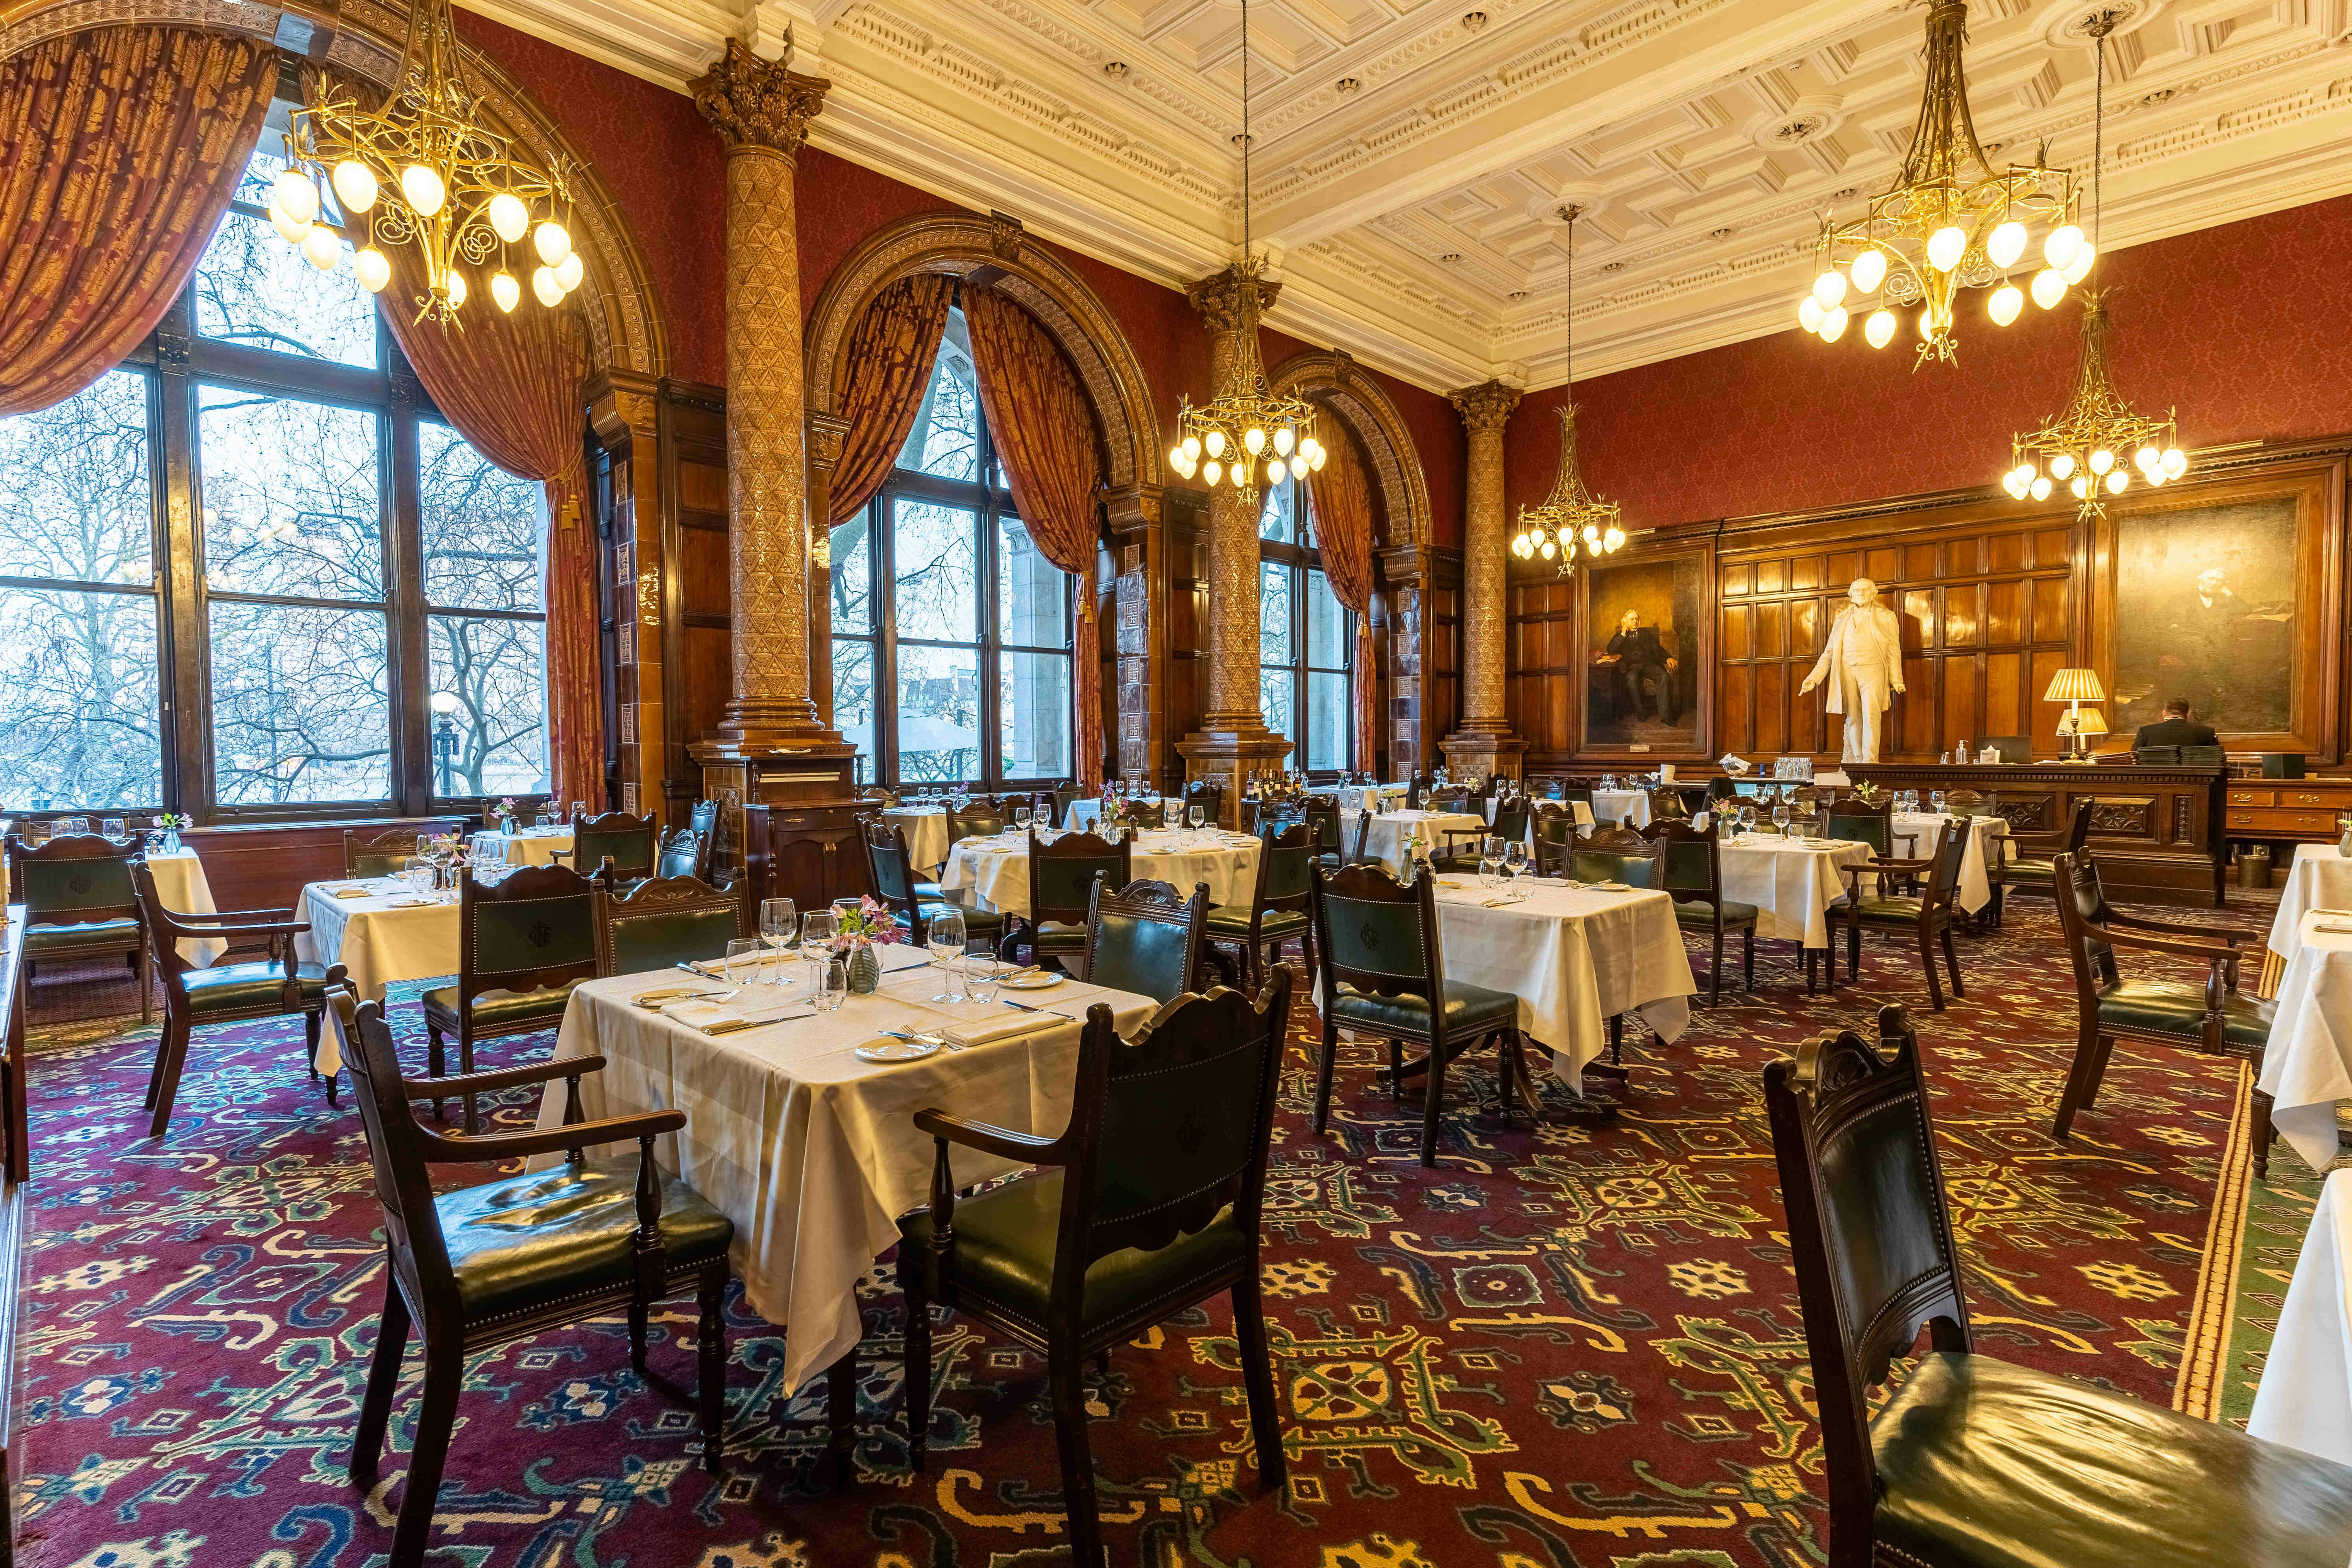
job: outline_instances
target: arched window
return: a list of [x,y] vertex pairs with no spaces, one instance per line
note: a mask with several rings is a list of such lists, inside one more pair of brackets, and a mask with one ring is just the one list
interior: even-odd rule
[[896,469],[863,514],[832,530],[835,724],[859,750],[860,780],[914,784],[968,783],[989,790],[1048,784],[1072,774],[1071,579],[1039,553],[1016,511],[982,416],[964,317],[951,309],[933,374]]
[[1261,516],[1261,709],[1266,725],[1292,741],[1291,767],[1330,779],[1353,769],[1353,734],[1349,657],[1353,645],[1353,618],[1331,592],[1312,532],[1311,513],[1294,479],[1266,490]]
[[60,405],[0,422],[0,771],[12,808],[173,808],[202,820],[431,809],[548,788],[541,488],[499,471],[433,413],[349,264],[321,273],[268,229],[268,182],[284,165],[266,136],[188,287],[151,339],[119,369]]

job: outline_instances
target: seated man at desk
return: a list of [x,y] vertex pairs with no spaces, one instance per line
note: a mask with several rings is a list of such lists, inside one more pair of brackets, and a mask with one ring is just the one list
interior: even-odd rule
[[2186,697],[2174,697],[2168,700],[2161,721],[2140,726],[2135,734],[2134,748],[2184,746],[2211,746],[2219,743],[2217,733],[2210,726],[2191,721],[2191,702]]

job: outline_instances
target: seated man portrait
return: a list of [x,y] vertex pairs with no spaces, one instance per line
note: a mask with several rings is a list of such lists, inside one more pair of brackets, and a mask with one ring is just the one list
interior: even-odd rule
[[1675,723],[1676,707],[1673,673],[1678,667],[1678,660],[1666,653],[1656,627],[1642,626],[1637,611],[1627,611],[1607,646],[1606,656],[1618,663],[1626,701],[1626,719],[1640,719],[1644,682],[1650,686],[1657,721],[1668,724]]
[[2217,733],[2210,725],[2198,722],[2191,718],[2192,705],[2189,698],[2177,696],[2167,700],[2162,721],[2138,727],[2133,743],[2135,748],[2178,746],[2211,746],[2219,743]]

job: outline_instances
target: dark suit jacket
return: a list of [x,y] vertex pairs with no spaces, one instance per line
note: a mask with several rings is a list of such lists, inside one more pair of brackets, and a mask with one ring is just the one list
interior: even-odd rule
[[2216,732],[2211,727],[2189,720],[2168,718],[2163,721],[2140,727],[2135,734],[2134,748],[2177,746],[2210,746],[2219,743]]
[[1622,631],[1613,635],[1606,649],[1608,653],[1620,656],[1627,666],[1654,665],[1663,668],[1669,656],[1663,647],[1659,633],[1655,627],[1644,626],[1630,637]]

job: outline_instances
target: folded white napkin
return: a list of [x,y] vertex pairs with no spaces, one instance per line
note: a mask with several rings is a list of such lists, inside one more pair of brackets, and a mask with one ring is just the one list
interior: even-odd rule
[[666,1005],[660,1010],[665,1016],[706,1033],[724,1033],[738,1028],[775,1021],[788,1015],[806,1013],[811,1009],[804,996],[791,994],[783,999],[773,1001],[740,997],[729,1005],[699,1000],[685,1000]]
[[1058,1013],[1033,1013],[1009,1009],[1005,1016],[980,1020],[940,1032],[946,1039],[961,1046],[977,1046],[1027,1034],[1037,1030],[1071,1024],[1073,1020]]

